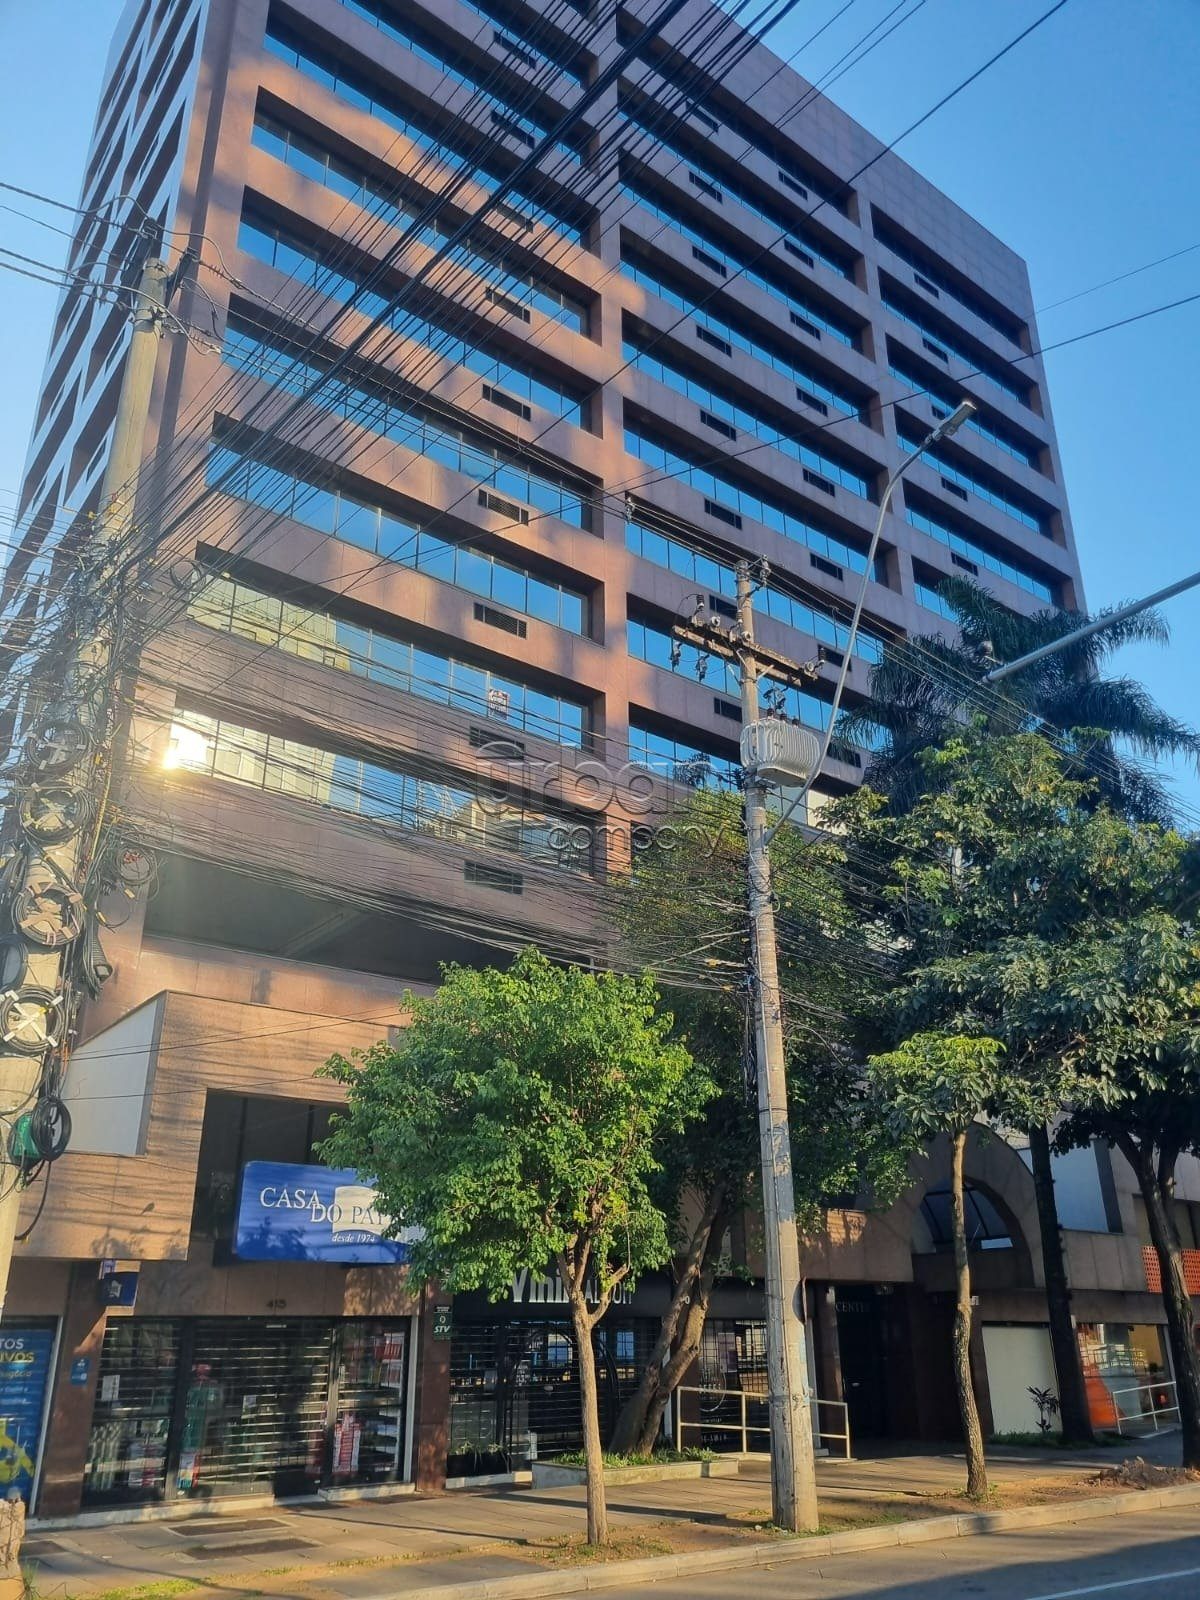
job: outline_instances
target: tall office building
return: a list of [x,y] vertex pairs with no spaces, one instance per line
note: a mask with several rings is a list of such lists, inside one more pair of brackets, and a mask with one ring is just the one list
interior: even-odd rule
[[[671,625],[697,604],[728,615],[737,558],[766,556],[772,574],[756,600],[761,640],[802,662],[826,653],[815,683],[782,695],[786,712],[822,728],[884,481],[962,396],[977,404],[973,422],[914,466],[891,503],[848,684],[860,696],[882,640],[944,627],[939,580],[968,573],[1017,611],[1077,602],[1079,578],[1024,263],[901,160],[702,0],[655,33],[652,0],[131,0],[110,50],[69,267],[93,285],[133,285],[148,253],[184,265],[163,327],[134,534],[154,559],[135,624],[147,634],[122,805],[157,847],[157,882],[104,939],[116,973],[86,1010],[65,1083],[76,1131],[16,1266],[10,1306],[39,1353],[47,1410],[30,1437],[44,1513],[268,1489],[287,1493],[511,1467],[573,1435],[570,1351],[554,1283],[520,1282],[503,1309],[409,1292],[402,1268],[371,1257],[371,1218],[338,1257],[336,1206],[349,1208],[314,1177],[313,1153],[339,1095],[313,1072],[332,1051],[368,1045],[395,1021],[402,988],[433,985],[442,960],[488,961],[531,939],[565,955],[603,954],[605,876],[626,865],[644,780],[722,781],[736,770],[739,705],[721,666],[671,651]],[[128,300],[75,286],[59,304],[20,502],[20,540],[0,596],[10,631],[65,565],[98,500],[129,337]],[[818,1244],[810,1273],[818,1388],[846,1392],[845,1363],[877,1374],[883,1312],[895,1320],[890,1419],[859,1408],[857,1426],[941,1427],[920,1331],[936,1309],[945,1216],[921,1192],[898,1224],[849,1226]],[[976,1154],[980,1238],[1009,1239],[1014,1275],[993,1285],[1013,1323],[1045,1322],[1026,1169],[1008,1148]],[[718,1292],[707,1362],[723,1383],[760,1359],[756,1294],[732,1284]],[[646,1346],[660,1287],[648,1282],[612,1314],[605,1379],[614,1404]],[[829,794],[856,782],[863,755],[841,748],[817,788]],[[605,67],[646,30],[635,60],[563,127]],[[1136,1234],[1128,1233],[1120,1288],[1145,1288]],[[1127,1323],[1159,1320],[1148,1298]]]

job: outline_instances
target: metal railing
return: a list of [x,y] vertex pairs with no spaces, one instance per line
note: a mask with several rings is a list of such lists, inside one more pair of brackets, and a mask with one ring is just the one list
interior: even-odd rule
[[[814,1437],[824,1447],[829,1441],[844,1447],[841,1452],[847,1460],[851,1459],[851,1442],[849,1412],[848,1406],[845,1402],[813,1396],[810,1401],[813,1408],[813,1429]],[[822,1412],[838,1414],[843,1427],[840,1432],[833,1430],[822,1421]]]
[[[687,1443],[703,1444],[705,1435],[722,1434],[737,1439],[740,1454],[770,1453],[770,1427],[766,1417],[767,1403],[765,1394],[753,1391],[681,1385],[676,1391],[676,1436],[681,1450]],[[810,1396],[814,1440],[824,1447],[829,1443],[835,1444],[846,1459],[851,1459],[851,1439],[848,1407],[845,1402]],[[685,1394],[698,1396],[701,1409],[708,1403],[710,1413],[694,1418],[683,1416],[682,1398]],[[841,1431],[826,1425],[822,1419],[830,1413],[840,1414]],[[750,1404],[760,1408],[764,1421],[751,1421],[748,1412]],[[734,1418],[723,1414],[735,1405],[738,1409]],[[685,1439],[685,1430],[690,1430],[701,1438]]]
[[[1174,1423],[1178,1423],[1181,1416],[1177,1398],[1176,1384],[1172,1379],[1158,1382],[1140,1384],[1109,1390],[1116,1414],[1116,1430],[1123,1435],[1127,1425],[1152,1423],[1151,1431],[1155,1433],[1163,1430],[1160,1425],[1162,1417],[1174,1417]],[[1132,1413],[1125,1413],[1118,1397],[1131,1394],[1148,1396],[1149,1406]]]

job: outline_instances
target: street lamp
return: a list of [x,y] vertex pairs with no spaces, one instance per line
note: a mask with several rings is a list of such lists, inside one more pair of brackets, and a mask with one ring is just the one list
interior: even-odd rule
[[867,551],[865,566],[843,653],[843,657],[830,708],[828,721],[816,760],[795,797],[767,834],[765,842],[768,846],[779,829],[805,800],[827,757],[848,673],[885,518],[895,488],[909,468],[928,450],[955,433],[978,409],[973,401],[964,398],[952,413],[941,420],[901,463],[888,479],[881,498],[873,534]]

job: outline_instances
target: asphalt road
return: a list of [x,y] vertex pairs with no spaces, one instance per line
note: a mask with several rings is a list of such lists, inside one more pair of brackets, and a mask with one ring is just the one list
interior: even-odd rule
[[1196,1600],[1200,1597],[1200,1507],[1183,1507],[1169,1512],[1147,1512],[1110,1519],[953,1540],[940,1547],[926,1544],[832,1557],[820,1562],[788,1562],[776,1567],[736,1571],[635,1588],[604,1591],[610,1600],[829,1600],[1041,1600]]

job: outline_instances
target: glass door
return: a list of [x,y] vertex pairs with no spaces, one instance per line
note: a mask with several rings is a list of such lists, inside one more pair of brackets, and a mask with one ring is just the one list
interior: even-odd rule
[[406,1413],[408,1323],[394,1320],[356,1319],[340,1324],[332,1405],[332,1426],[329,1475],[333,1484],[366,1484],[396,1479],[401,1473]]

